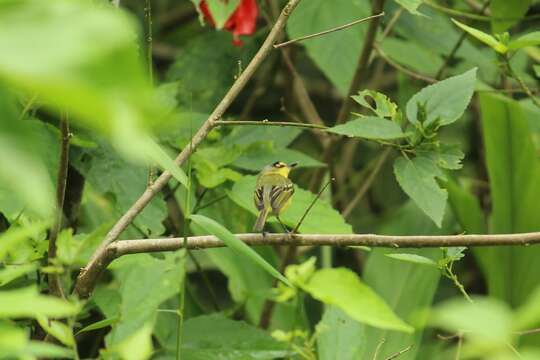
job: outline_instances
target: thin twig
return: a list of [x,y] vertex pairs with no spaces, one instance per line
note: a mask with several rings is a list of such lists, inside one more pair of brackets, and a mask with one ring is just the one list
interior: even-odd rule
[[294,39],[278,44],[274,45],[274,48],[279,48],[290,45],[294,43],[313,38],[325,35],[333,32],[342,30],[360,23],[371,20],[380,16],[384,16],[384,12],[380,12],[382,13],[377,14],[364,18],[339,26],[323,31],[316,33],[304,36]]
[[[152,44],[152,15],[151,0],[145,0],[144,15],[147,24],[146,43],[147,41],[146,58],[148,68],[148,72],[149,80],[152,87],[153,85],[153,77]],[[156,175],[157,170],[154,164],[150,164],[148,168],[147,181],[147,186],[151,186]]]
[[[57,255],[57,239],[63,224],[63,209],[66,190],[69,161],[69,149],[70,131],[67,116],[64,112],[61,116],[60,127],[60,159],[57,177],[56,192],[56,209],[57,215],[55,224],[51,232],[48,247],[48,262],[52,264]],[[65,298],[64,292],[60,280],[59,274],[51,273],[48,277],[49,290],[52,295],[59,297]]]
[[380,155],[376,161],[373,169],[370,173],[368,177],[364,182],[354,197],[343,211],[342,216],[346,219],[354,209],[358,203],[364,196],[373,183],[377,176],[379,172],[391,151],[391,148],[386,148]]
[[292,122],[278,122],[265,120],[259,121],[229,121],[219,120],[215,122],[215,126],[226,126],[235,125],[233,126],[241,125],[264,126],[269,126],[292,127],[298,127],[324,130],[329,128],[325,126],[317,124],[313,124]]
[[394,14],[386,26],[384,30],[381,35],[377,41],[380,43],[382,43],[386,37],[390,34],[394,27],[397,22],[401,16],[404,10],[404,7],[400,7]]
[[453,16],[474,20],[486,22],[499,21],[507,20],[509,21],[514,20],[531,21],[536,20],[540,18],[540,14],[536,14],[528,16],[522,18],[516,17],[494,16],[487,16],[476,14],[466,12],[442,6],[430,0],[424,0],[424,3],[434,9]]
[[408,351],[412,348],[412,345],[409,345],[409,346],[388,357],[384,360],[391,360],[396,358],[400,356]]
[[531,329],[523,331],[516,332],[515,334],[519,336],[527,335],[532,334],[540,333],[540,328],[533,328],[535,329]]
[[523,90],[531,99],[536,106],[540,108],[540,100],[533,94],[531,90],[528,86],[523,80],[513,69],[508,59],[505,56],[505,64],[507,69],[510,76],[515,79]]
[[[259,66],[272,50],[272,46],[284,27],[289,15],[301,0],[289,0],[264,42],[248,65],[239,76],[220,102],[191,140],[192,146],[186,146],[175,159],[175,163],[180,166],[188,159],[194,150],[206,137],[213,128],[215,122],[219,120],[251,78]],[[161,190],[168,182],[172,176],[169,171],[164,171],[143,193],[127,211],[121,217],[108,233],[103,241],[98,247],[92,256],[88,264],[81,271],[75,284],[74,293],[84,299],[89,296],[103,267],[100,263],[109,244],[113,243],[134,219]]]
[[292,231],[293,235],[297,233],[301,225],[306,217],[318,200],[322,194],[330,184],[330,183],[336,179],[332,178],[321,188],[321,189],[317,194],[302,216],[297,224]]

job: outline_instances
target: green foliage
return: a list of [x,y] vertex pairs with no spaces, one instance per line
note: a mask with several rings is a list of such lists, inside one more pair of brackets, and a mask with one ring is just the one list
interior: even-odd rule
[[406,134],[403,133],[399,125],[392,121],[376,117],[361,117],[361,118],[347,122],[346,124],[338,125],[327,130],[330,132],[338,134],[346,135],[350,137],[358,137],[373,140],[392,140],[406,137]]
[[510,2],[503,0],[493,0],[490,4],[490,8],[493,18],[491,22],[493,33],[500,33],[507,30],[515,24],[526,14],[532,0],[518,0]]
[[0,318],[12,318],[29,317],[36,318],[41,316],[50,317],[62,317],[74,315],[78,313],[80,309],[79,305],[64,300],[49,296],[40,295],[35,287],[27,287],[19,289],[0,292]]
[[[540,189],[538,185],[540,178],[540,168],[535,147],[519,103],[494,95],[482,94],[480,100],[487,166],[493,206],[489,222],[489,230],[493,233],[521,232],[538,230],[540,211]],[[531,265],[538,255],[538,249],[514,247],[509,249],[491,248],[475,251],[485,272],[490,293],[515,305],[521,304],[530,292],[538,283],[540,276]]]
[[327,304],[336,306],[340,308],[352,318],[358,321],[375,327],[394,330],[398,331],[411,332],[412,328],[396,316],[388,305],[382,300],[351,271],[344,268],[338,268],[334,269],[323,269],[314,273],[307,282],[301,287],[315,298]]

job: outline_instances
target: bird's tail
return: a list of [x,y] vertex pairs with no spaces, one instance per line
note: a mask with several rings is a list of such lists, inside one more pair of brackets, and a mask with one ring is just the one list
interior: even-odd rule
[[254,232],[261,232],[263,229],[267,218],[269,213],[269,209],[262,209],[259,214],[253,229]]

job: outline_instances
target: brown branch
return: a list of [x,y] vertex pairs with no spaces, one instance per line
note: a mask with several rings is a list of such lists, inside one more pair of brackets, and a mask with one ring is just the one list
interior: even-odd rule
[[[281,32],[289,16],[300,0],[290,0],[283,9],[275,24],[262,45],[248,65],[240,75],[202,126],[193,137],[189,146],[185,147],[175,159],[175,163],[180,166],[187,160],[197,146],[203,141],[214,126],[214,123],[219,120],[251,78],[259,66],[272,50],[272,46]],[[88,297],[93,289],[100,272],[104,267],[101,263],[108,246],[115,241],[133,220],[168,182],[172,176],[170,172],[164,171],[143,193],[140,197],[123,215],[108,233],[103,241],[94,253],[86,267],[82,269],[75,284],[74,293],[83,298]]]
[[371,20],[384,15],[384,11],[380,13],[364,18],[339,26],[323,31],[316,33],[304,36],[294,39],[278,44],[274,45],[274,48],[279,48],[287,46],[297,42],[325,35],[333,32],[342,30],[360,23]]
[[409,346],[388,357],[384,360],[391,360],[396,358],[400,356],[408,351],[412,348],[412,345],[409,345]]
[[[48,247],[48,262],[52,264],[57,255],[57,239],[60,231],[63,225],[63,211],[66,189],[69,161],[69,143],[70,135],[69,126],[66,114],[62,114],[60,124],[60,158],[57,176],[56,193],[56,207],[57,215],[54,227],[51,232]],[[55,296],[64,298],[65,296],[61,284],[59,274],[52,273],[48,275],[49,293]]]

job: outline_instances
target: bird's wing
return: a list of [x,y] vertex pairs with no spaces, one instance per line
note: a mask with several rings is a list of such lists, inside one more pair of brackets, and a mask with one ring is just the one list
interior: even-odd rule
[[254,199],[255,207],[260,211],[266,208],[270,208],[273,213],[278,213],[282,207],[290,198],[294,192],[294,187],[292,181],[286,177],[275,174],[264,175],[264,178],[259,177],[254,194]]
[[271,190],[269,195],[271,207],[273,212],[274,213],[278,214],[284,206],[290,199],[294,192],[294,186],[291,180],[287,178],[283,178],[287,180],[281,185],[273,186]]

